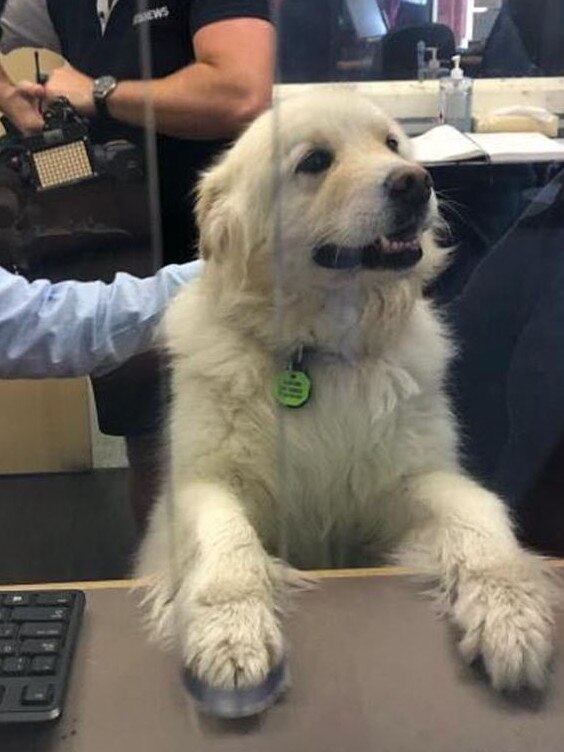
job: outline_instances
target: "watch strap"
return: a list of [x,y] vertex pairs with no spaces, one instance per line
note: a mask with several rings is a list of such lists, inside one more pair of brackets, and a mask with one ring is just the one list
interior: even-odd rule
[[100,89],[100,79],[95,79],[93,86],[93,98],[96,111],[99,117],[108,117],[108,112],[107,99],[117,86],[117,80],[112,77],[107,77],[112,79],[108,85],[104,86],[102,92]]

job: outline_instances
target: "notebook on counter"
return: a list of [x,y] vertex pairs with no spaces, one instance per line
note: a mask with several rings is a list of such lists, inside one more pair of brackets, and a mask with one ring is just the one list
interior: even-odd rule
[[537,132],[469,133],[462,133],[450,125],[439,125],[421,135],[411,139],[416,160],[426,164],[434,164],[448,162],[482,160],[494,163],[523,162],[535,162],[559,160],[564,161],[564,144]]

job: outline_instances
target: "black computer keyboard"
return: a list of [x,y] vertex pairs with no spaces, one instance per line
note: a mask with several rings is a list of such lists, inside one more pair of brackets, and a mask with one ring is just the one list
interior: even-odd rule
[[0,723],[17,722],[21,723],[54,720],[62,714],[66,688],[86,597],[81,591],[49,591],[38,591],[0,592]]

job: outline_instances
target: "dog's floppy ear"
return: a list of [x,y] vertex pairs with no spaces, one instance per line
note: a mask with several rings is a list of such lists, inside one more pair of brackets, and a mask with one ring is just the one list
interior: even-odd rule
[[213,228],[217,224],[218,218],[214,218],[214,213],[218,213],[218,204],[221,198],[219,186],[214,186],[214,177],[212,171],[202,175],[197,186],[196,193],[195,213],[199,232],[199,248],[200,256],[205,259],[210,259],[214,245],[213,238],[216,232]]
[[229,188],[228,176],[224,164],[220,163],[202,176],[197,189],[196,214],[200,237],[199,246],[200,256],[207,261],[213,256],[218,261],[231,249],[231,253],[241,253],[241,247],[244,243],[244,233],[241,219],[234,203],[234,198]]

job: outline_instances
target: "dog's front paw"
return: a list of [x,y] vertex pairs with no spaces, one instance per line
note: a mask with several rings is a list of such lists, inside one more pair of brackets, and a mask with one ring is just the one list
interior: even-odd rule
[[184,657],[186,666],[194,676],[208,686],[227,689],[257,686],[265,680],[273,668],[280,664],[284,651],[282,635],[272,608],[260,598],[249,597],[239,600],[199,606],[188,622],[184,645]]
[[462,632],[459,648],[464,658],[470,663],[480,656],[494,688],[500,690],[514,690],[524,687],[541,689],[546,685],[548,664],[553,650],[553,615],[551,603],[551,587],[540,563],[532,557],[525,556],[517,562],[510,562],[506,567],[466,574],[459,582],[457,595],[453,608],[453,619]]

